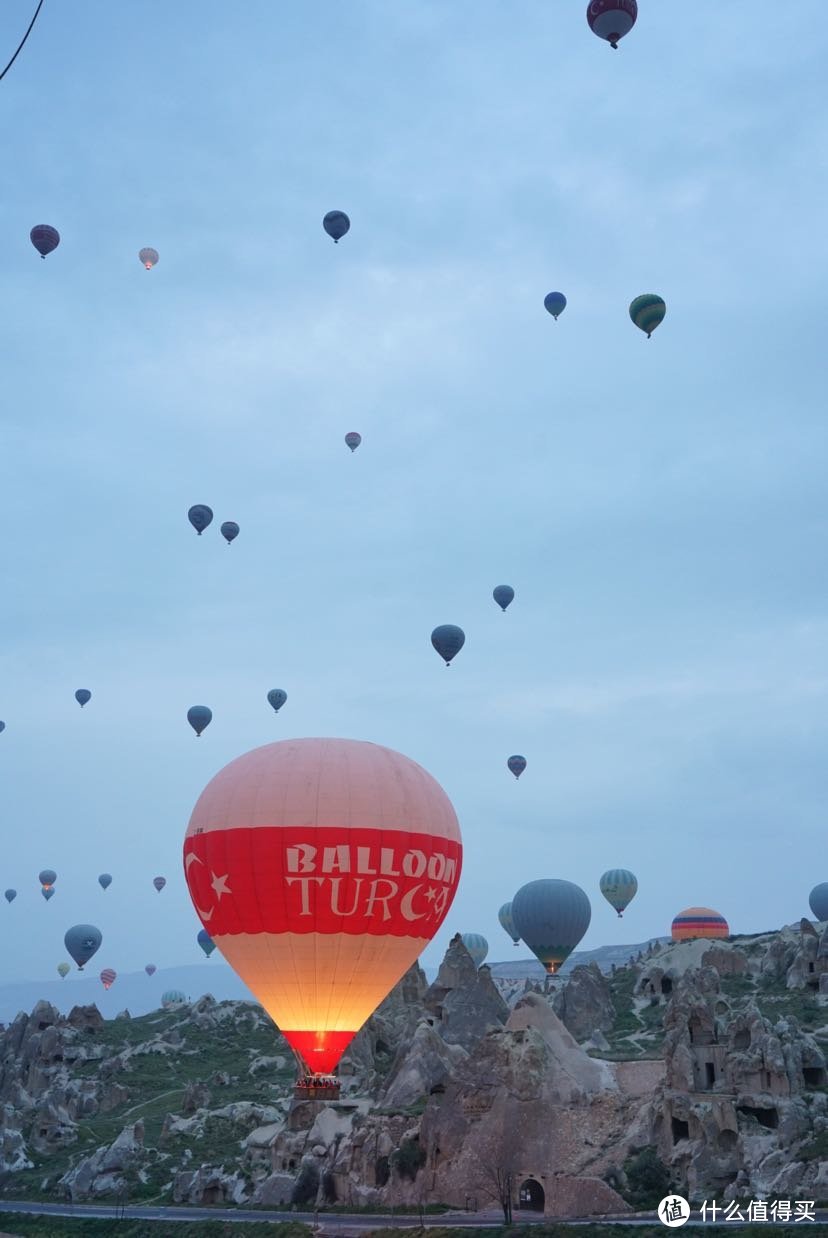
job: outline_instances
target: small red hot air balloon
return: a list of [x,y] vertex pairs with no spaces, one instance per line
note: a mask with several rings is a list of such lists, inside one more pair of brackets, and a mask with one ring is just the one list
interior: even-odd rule
[[457,817],[443,789],[425,770],[403,755],[378,745],[346,739],[297,739],[265,745],[234,760],[212,779],[195,805],[184,840],[184,870],[191,898],[205,931],[276,1022],[282,1033],[313,1073],[330,1074],[358,1030],[438,931],[451,905],[460,877],[462,846]]
[[100,974],[100,979],[106,991],[110,989],[116,978],[116,972],[110,968],[104,968]]

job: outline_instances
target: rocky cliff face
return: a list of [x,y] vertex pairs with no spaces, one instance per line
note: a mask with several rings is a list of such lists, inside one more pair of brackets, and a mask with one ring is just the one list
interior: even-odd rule
[[497,1201],[497,1179],[511,1175],[513,1194],[554,1214],[622,1211],[627,1205],[613,1188],[628,1189],[623,1164],[644,1148],[655,1147],[678,1186],[692,1196],[760,1194],[828,1198],[828,1013],[823,987],[828,953],[827,936],[798,925],[780,932],[723,943],[654,944],[629,966],[604,974],[594,966],[577,967],[567,979],[502,996],[487,967],[477,969],[459,938],[453,940],[432,986],[415,965],[356,1037],[342,1064],[342,1096],[332,1103],[293,1099],[295,1061],[271,1021],[253,1004],[202,999],[155,1015],[104,1022],[94,1007],[77,1008],[65,1019],[43,1002],[0,1034],[0,1191],[9,1196],[160,1198],[182,1203],[417,1204],[430,1201],[483,1207]]

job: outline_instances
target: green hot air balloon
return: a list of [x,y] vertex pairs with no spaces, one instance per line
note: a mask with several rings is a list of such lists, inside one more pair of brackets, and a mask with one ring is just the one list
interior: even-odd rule
[[57,965],[57,970],[62,979],[66,979],[65,978],[71,969],[70,964],[62,962]]
[[624,869],[613,869],[604,873],[600,879],[599,885],[600,891],[620,917],[637,892],[638,884],[636,877],[631,871]]
[[526,884],[517,892],[512,901],[512,914],[517,932],[550,974],[554,974],[579,943],[588,929],[591,918],[591,906],[586,893],[574,883],[560,879],[539,879]]
[[480,934],[471,932],[473,933],[462,933],[461,938],[463,944],[478,968],[482,965],[488,953],[489,948],[487,940]]
[[67,930],[64,939],[66,950],[78,966],[78,970],[83,970],[83,966],[91,959],[101,945],[102,937],[100,930],[94,926],[83,924],[78,924]]
[[512,915],[511,902],[507,902],[501,907],[498,913],[498,918],[501,925],[512,940],[515,946],[518,946],[520,942],[520,937],[516,929]]
[[647,334],[648,339],[663,320],[666,314],[666,304],[662,298],[655,294],[642,294],[633,300],[629,308],[630,317],[635,325]]

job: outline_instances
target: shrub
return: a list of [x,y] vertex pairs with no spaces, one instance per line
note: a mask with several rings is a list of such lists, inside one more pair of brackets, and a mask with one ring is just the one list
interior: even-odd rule
[[660,1201],[671,1189],[671,1179],[669,1169],[658,1156],[654,1146],[647,1146],[625,1162],[624,1168],[627,1184],[624,1196],[632,1206],[638,1210],[647,1210],[656,1207]]
[[426,1153],[419,1143],[419,1139],[415,1137],[414,1139],[403,1140],[400,1146],[392,1155],[392,1163],[399,1175],[414,1181],[421,1166],[425,1163]]
[[316,1200],[319,1188],[319,1171],[313,1163],[307,1162],[302,1165],[291,1194],[291,1203],[298,1205],[306,1205],[313,1204]]

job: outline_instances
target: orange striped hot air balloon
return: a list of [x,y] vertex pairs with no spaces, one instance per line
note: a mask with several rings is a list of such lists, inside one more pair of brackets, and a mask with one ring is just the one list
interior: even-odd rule
[[725,938],[729,936],[730,930],[726,919],[719,913],[711,909],[703,907],[691,907],[681,912],[674,918],[671,928],[672,937],[674,941],[686,940],[696,938]]
[[192,813],[184,843],[184,872],[196,912],[212,941],[274,1019],[285,1037],[313,1073],[331,1074],[354,1035],[441,927],[457,890],[462,860],[461,836],[453,806],[437,782],[421,767],[397,752],[370,743],[340,739],[295,739],[269,744],[242,755],[221,770],[204,789]]

